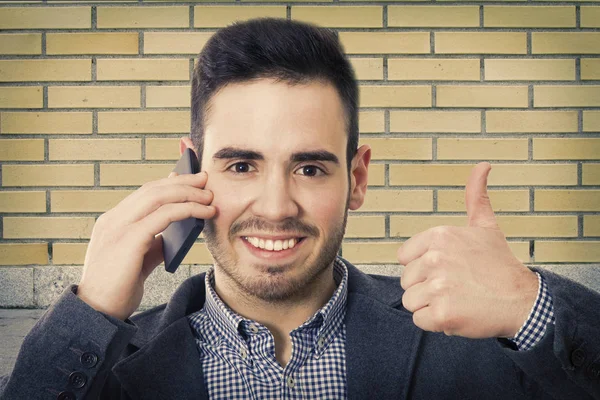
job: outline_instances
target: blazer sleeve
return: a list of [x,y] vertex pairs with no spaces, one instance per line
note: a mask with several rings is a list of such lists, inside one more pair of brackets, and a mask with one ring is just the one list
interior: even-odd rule
[[97,398],[113,366],[137,330],[136,326],[129,321],[122,321],[95,310],[76,296],[77,285],[71,285],[43,315],[24,339],[11,375],[0,378],[0,399],[72,399]]
[[553,300],[555,324],[549,325],[542,340],[530,349],[525,351],[517,351],[503,341],[503,351],[529,376],[534,379],[540,388],[557,399],[580,398],[583,391],[593,398],[600,399],[600,293],[551,272],[538,269],[536,271],[543,275]]

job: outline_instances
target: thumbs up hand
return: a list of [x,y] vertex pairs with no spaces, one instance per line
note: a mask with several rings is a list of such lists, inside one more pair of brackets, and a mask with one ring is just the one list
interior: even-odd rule
[[487,192],[487,177],[491,168],[490,163],[479,163],[472,171],[466,187],[466,204],[469,223],[467,227],[439,226],[417,234],[404,243],[397,252],[398,261],[405,266],[401,279],[401,285],[405,292],[402,299],[404,307],[413,313],[413,321],[421,329],[472,338],[514,337],[527,318],[537,297],[538,281],[536,274],[523,265],[512,253],[504,236],[497,224]]

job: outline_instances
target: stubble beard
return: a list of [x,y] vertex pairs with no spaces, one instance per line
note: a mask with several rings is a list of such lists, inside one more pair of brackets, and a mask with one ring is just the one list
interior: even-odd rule
[[[332,266],[342,243],[347,223],[349,196],[348,194],[342,222],[334,227],[330,237],[326,238],[323,246],[316,258],[310,265],[293,266],[293,264],[281,264],[270,266],[261,265],[245,266],[237,265],[227,250],[228,244],[220,240],[213,220],[206,220],[204,233],[207,246],[215,262],[215,268],[217,268],[246,295],[271,303],[287,302],[297,298],[305,297],[314,285],[315,281],[321,277]],[[264,271],[257,277],[242,274],[242,270],[253,271]],[[286,272],[291,268],[302,270],[300,275],[292,277]],[[311,236],[311,239],[318,240],[320,236]],[[292,222],[293,227],[302,224]]]

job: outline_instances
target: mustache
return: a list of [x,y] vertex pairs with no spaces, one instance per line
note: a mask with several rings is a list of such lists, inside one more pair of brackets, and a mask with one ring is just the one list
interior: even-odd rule
[[234,223],[230,230],[230,237],[233,237],[244,231],[259,232],[275,234],[299,233],[306,236],[318,236],[319,232],[317,228],[311,225],[306,224],[296,219],[286,219],[280,224],[275,225],[258,218],[250,218],[250,219]]

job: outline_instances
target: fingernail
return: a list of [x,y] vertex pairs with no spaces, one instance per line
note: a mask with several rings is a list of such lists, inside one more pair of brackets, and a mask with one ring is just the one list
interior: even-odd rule
[[168,176],[168,178],[169,178],[173,177],[177,175],[175,172],[171,172]]

